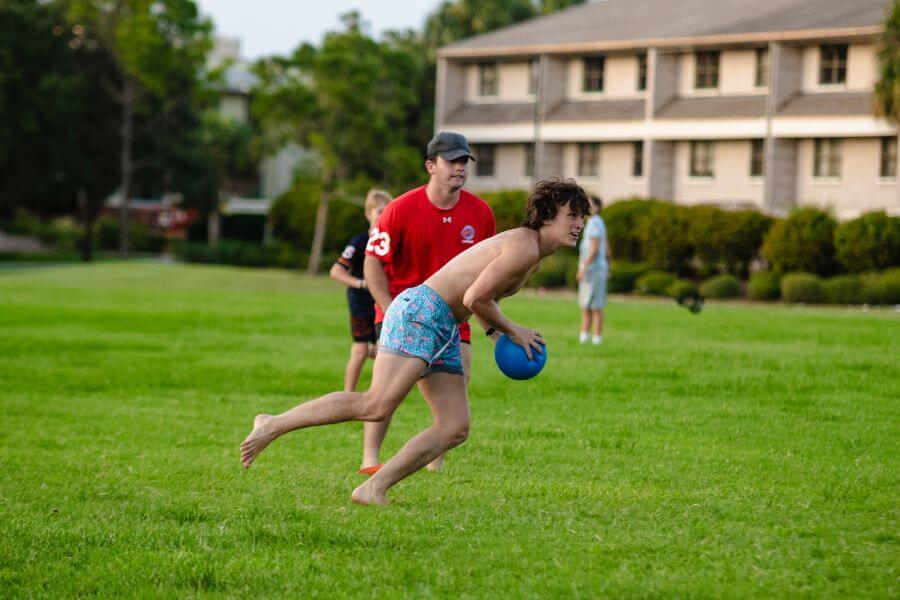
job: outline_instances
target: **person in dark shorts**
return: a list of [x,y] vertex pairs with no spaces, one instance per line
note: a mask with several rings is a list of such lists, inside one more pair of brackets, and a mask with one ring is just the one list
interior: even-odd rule
[[[347,286],[347,299],[349,307],[351,332],[353,341],[348,362],[345,369],[344,384],[344,391],[354,391],[356,387],[363,365],[367,358],[374,358],[376,341],[374,300],[367,288],[363,275],[363,267],[369,231],[364,231],[353,237],[347,244],[339,259],[335,262],[330,271],[330,277]],[[365,206],[365,215],[371,227],[375,225],[382,211],[391,199],[390,193],[380,190],[371,190],[366,197]]]

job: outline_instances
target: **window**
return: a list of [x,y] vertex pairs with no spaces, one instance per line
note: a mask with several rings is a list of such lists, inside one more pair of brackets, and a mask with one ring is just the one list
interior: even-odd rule
[[591,57],[583,59],[583,91],[588,92],[598,92],[603,91],[604,83],[604,57]]
[[769,85],[769,53],[768,48],[758,48],[756,51],[756,63],[755,86],[762,87]]
[[643,177],[643,141],[638,141],[632,143],[632,150],[633,154],[632,159],[632,177]]
[[475,144],[471,147],[476,158],[475,167],[475,175],[481,177],[490,177],[494,175],[495,165],[495,145],[491,144]]
[[881,141],[880,170],[880,176],[888,178],[896,178],[897,174],[897,155],[898,141],[897,137],[883,137]]
[[637,90],[641,91],[646,90],[647,84],[647,54],[642,54],[638,56],[638,69]]
[[847,57],[847,50],[848,48],[846,44],[830,44],[820,46],[820,84],[842,84],[846,82]]
[[536,95],[538,91],[540,75],[540,58],[534,58],[530,61],[529,68],[529,94]]
[[764,149],[765,147],[764,140],[760,139],[752,140],[750,168],[750,176],[757,177],[764,175]]
[[578,145],[578,168],[577,172],[579,176],[591,176],[596,177],[599,173],[599,155],[600,143],[582,143]]
[[695,88],[700,89],[717,88],[719,76],[719,52],[711,51],[705,52],[697,52],[695,55],[695,62],[696,66],[695,73]]
[[712,142],[708,141],[695,141],[691,143],[690,170],[690,175],[694,177],[713,177],[713,153]]
[[525,162],[524,175],[527,177],[534,177],[535,157],[535,144],[524,144],[525,158]]
[[836,139],[815,139],[814,174],[815,177],[840,177],[842,158],[842,154],[841,141]]
[[496,96],[498,88],[498,65],[495,63],[481,63],[479,66],[479,95],[484,96]]

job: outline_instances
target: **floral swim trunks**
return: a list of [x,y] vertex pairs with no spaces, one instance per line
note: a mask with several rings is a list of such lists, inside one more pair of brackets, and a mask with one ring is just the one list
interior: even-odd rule
[[460,337],[458,323],[446,301],[432,289],[424,284],[404,291],[392,301],[385,315],[381,331],[379,352],[420,358],[428,365],[422,376],[437,372],[464,375],[460,352]]

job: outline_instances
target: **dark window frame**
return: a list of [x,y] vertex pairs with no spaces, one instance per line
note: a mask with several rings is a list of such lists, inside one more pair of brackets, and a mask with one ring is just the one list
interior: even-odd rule
[[848,44],[822,44],[820,47],[820,58],[819,81],[820,85],[839,85],[846,84],[847,68]]
[[583,57],[583,64],[582,92],[604,92],[605,65],[605,57],[601,56]]
[[599,167],[600,159],[600,143],[596,142],[578,143],[578,158],[577,173],[579,177],[598,177],[600,171]]
[[645,91],[647,88],[647,53],[639,54],[637,58],[638,63],[637,91]]
[[842,167],[842,140],[833,138],[818,138],[814,140],[813,176],[817,178],[840,178]]
[[897,163],[898,141],[898,137],[882,137],[880,141],[880,159],[879,176],[885,178],[896,179],[897,175]]
[[527,177],[534,177],[535,163],[535,143],[524,143],[525,159],[525,164],[524,175]]
[[755,87],[765,87],[769,85],[770,69],[770,56],[768,47],[764,48],[757,48],[755,55],[756,60],[755,83]]
[[712,141],[706,140],[699,141],[690,141],[690,158],[689,173],[691,177],[697,177],[710,178],[714,177],[714,150]]
[[490,97],[497,96],[499,89],[499,66],[497,62],[483,62],[478,64],[479,72],[479,96],[484,97]]
[[695,89],[717,89],[719,85],[720,55],[720,51],[699,51],[695,53],[695,76],[694,85]]
[[755,139],[751,141],[750,177],[762,177],[765,173],[765,140],[761,139]]
[[632,167],[631,171],[632,177],[638,178],[643,177],[644,166],[643,153],[644,145],[643,141],[636,141],[632,143]]
[[478,177],[493,177],[495,174],[496,144],[472,144],[472,152],[476,158],[475,165],[475,175]]

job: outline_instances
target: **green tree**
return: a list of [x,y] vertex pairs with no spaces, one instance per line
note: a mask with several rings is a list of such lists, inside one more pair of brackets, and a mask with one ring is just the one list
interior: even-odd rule
[[875,84],[874,97],[874,106],[876,113],[895,123],[900,123],[900,0],[894,0],[885,21],[879,52],[879,77]]
[[[163,102],[165,108],[156,115],[167,119],[165,104],[178,104],[178,99],[185,91],[181,84],[186,80],[194,82],[205,63],[206,54],[211,46],[211,24],[201,17],[193,0],[70,0],[69,15],[74,31],[81,36],[84,44],[97,44],[113,57],[118,73],[118,81],[105,83],[105,88],[121,108],[119,165],[120,179],[119,193],[122,199],[120,227],[120,251],[126,255],[128,250],[128,203],[131,196],[134,170],[135,117],[145,98]],[[197,91],[191,86],[189,93]]]

